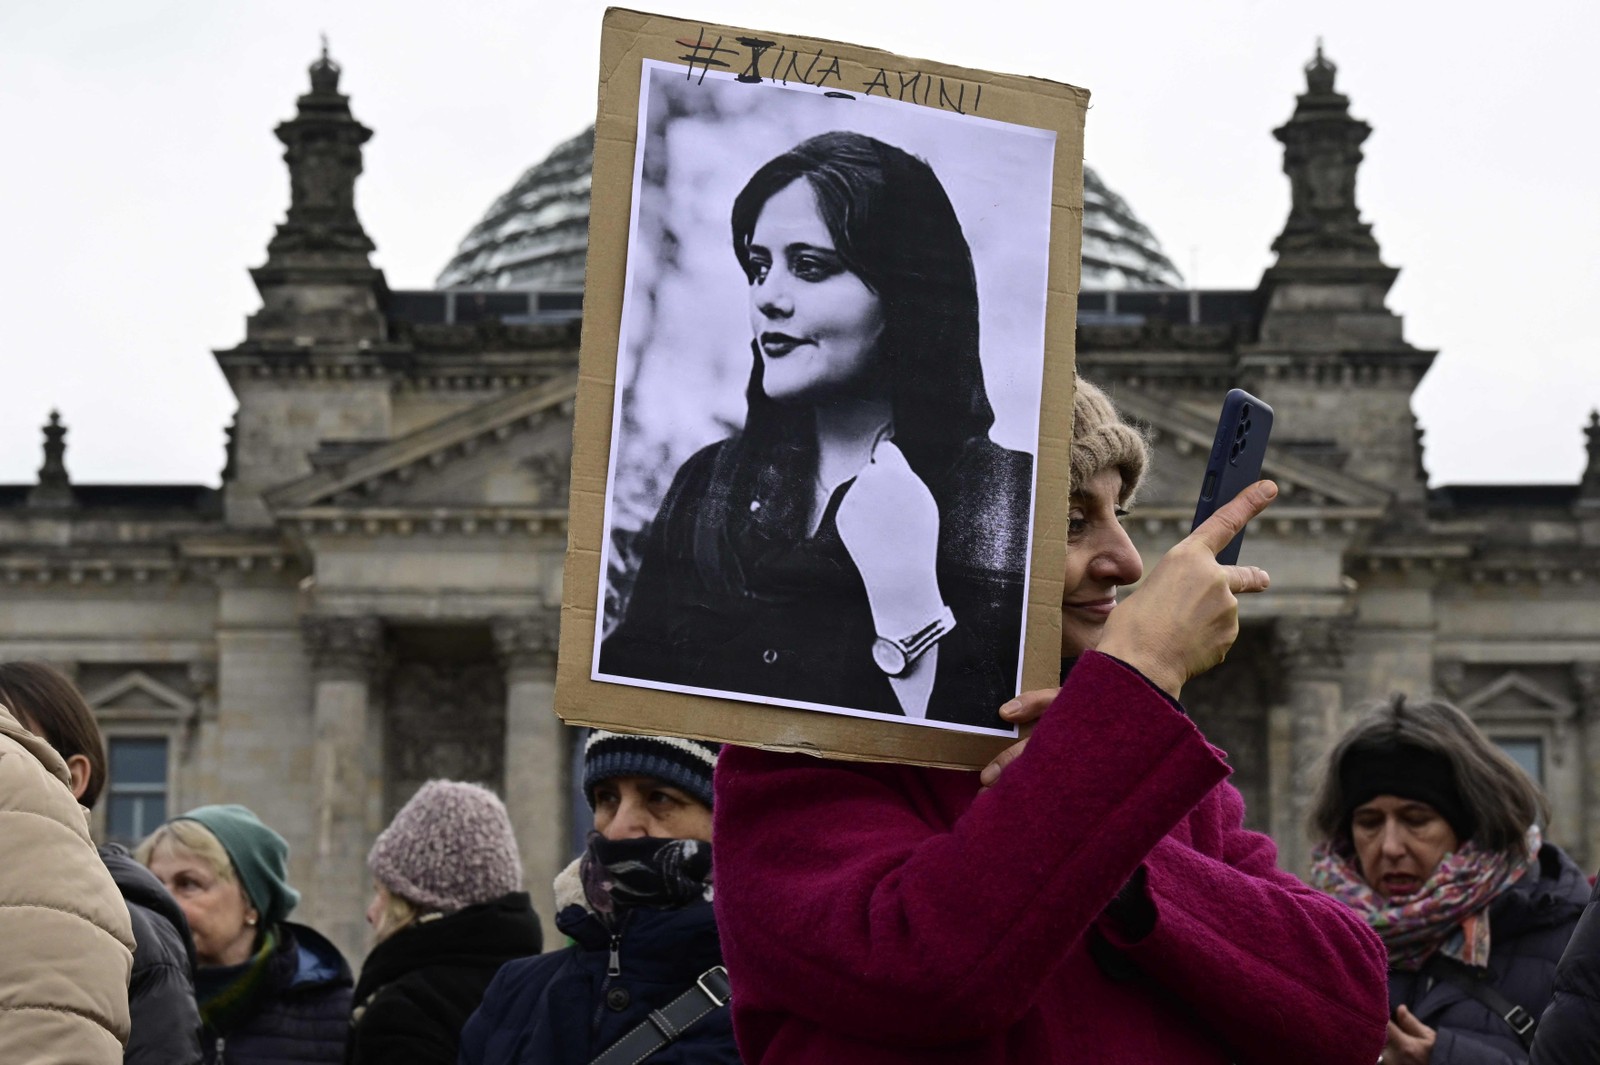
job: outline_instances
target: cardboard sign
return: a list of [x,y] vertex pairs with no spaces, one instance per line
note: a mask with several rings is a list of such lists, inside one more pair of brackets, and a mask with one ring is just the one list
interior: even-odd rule
[[1082,132],[1088,93],[1072,86],[915,60],[844,43],[710,25],[614,9],[605,15],[556,708],[567,723],[684,736],[846,758],[977,768],[1016,737],[996,712],[1016,692],[1057,683],[1082,201]]

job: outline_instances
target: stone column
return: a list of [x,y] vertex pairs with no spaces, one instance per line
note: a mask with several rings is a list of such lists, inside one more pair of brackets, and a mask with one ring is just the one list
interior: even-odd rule
[[1583,824],[1579,831],[1586,853],[1574,856],[1581,861],[1585,869],[1591,869],[1600,858],[1600,662],[1578,662],[1573,665],[1573,678],[1578,698],[1578,718],[1581,723]]
[[366,855],[382,821],[382,737],[381,708],[373,705],[372,688],[383,650],[383,624],[375,617],[308,616],[302,620],[302,630],[313,666],[314,697],[313,706],[314,750],[311,800],[314,806],[314,870],[310,881],[302,887],[303,903],[297,916],[332,939],[354,964],[364,955],[368,937],[364,916],[370,895],[370,878],[365,869]]
[[171,775],[175,785],[175,791],[169,798],[169,816],[199,804],[189,801],[195,790],[192,773],[199,750],[202,728],[216,723],[218,716],[219,677],[218,661],[214,660],[195,660],[188,664],[187,673],[195,704],[194,714],[184,722],[181,740],[174,752],[175,772]]
[[1310,845],[1306,822],[1322,759],[1339,734],[1343,699],[1341,677],[1349,625],[1341,618],[1281,618],[1275,629],[1276,650],[1284,666],[1290,748],[1289,794],[1281,816],[1274,810],[1273,825],[1282,867],[1300,876],[1308,872]]
[[546,945],[562,942],[554,924],[553,878],[573,857],[570,839],[568,731],[552,709],[560,612],[552,608],[530,615],[495,619],[492,632],[506,675],[505,801],[511,816],[524,870],[524,884],[544,925]]

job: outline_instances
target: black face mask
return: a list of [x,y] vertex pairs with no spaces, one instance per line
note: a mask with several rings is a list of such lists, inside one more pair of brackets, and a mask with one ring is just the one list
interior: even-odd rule
[[580,864],[580,875],[590,907],[604,918],[631,908],[674,909],[705,898],[712,871],[712,849],[707,841],[642,837],[612,841],[593,831]]

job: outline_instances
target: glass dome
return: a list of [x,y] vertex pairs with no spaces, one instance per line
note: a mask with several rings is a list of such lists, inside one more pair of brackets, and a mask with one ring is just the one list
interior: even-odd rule
[[[583,285],[594,139],[593,127],[557,147],[547,158],[526,171],[471,230],[436,281],[439,288],[575,290]],[[1092,169],[1084,167],[1085,202],[1082,285],[1083,289],[1156,289],[1181,287],[1184,280],[1153,234],[1136,216],[1121,196],[1107,186]]]

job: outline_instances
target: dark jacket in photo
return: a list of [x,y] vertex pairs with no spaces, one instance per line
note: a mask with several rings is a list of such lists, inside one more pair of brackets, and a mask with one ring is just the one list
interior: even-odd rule
[[[349,1026],[352,986],[351,971],[339,950],[321,934],[301,924],[284,922],[278,926],[280,941],[268,962],[264,977],[250,993],[252,999],[240,1012],[238,1019],[221,1032],[207,1026],[202,1043],[206,1065],[337,1065],[342,1062]],[[197,989],[203,997],[217,970],[203,968],[197,971]]]
[[[771,542],[740,564],[739,581],[706,579],[707,541],[726,540],[727,474],[722,468],[738,445],[736,437],[702,449],[682,465],[644,540],[641,563],[623,620],[601,647],[601,671],[655,681],[898,715],[902,712],[891,683],[871,655],[876,632],[865,585],[838,532],[834,518],[853,481],[834,491],[815,534],[796,543]],[[928,719],[999,728],[998,707],[1015,694],[1032,471],[1031,457],[982,439],[970,440],[935,493],[940,521],[937,573],[940,590],[955,619],[955,628],[938,643],[939,654]]]
[[129,990],[129,1003],[132,1027],[124,1058],[125,1065],[195,1065],[201,1061],[201,1024],[193,986],[195,959],[189,927],[181,909],[156,877],[118,844],[101,845],[99,853],[128,906],[136,944]]
[[355,991],[351,1033],[344,1061],[351,1065],[456,1065],[461,1032],[502,964],[540,952],[543,934],[527,893],[513,892],[491,902],[470,906],[446,915],[432,917],[402,929],[374,947],[363,966]]
[[[1490,949],[1487,982],[1509,1000],[1538,1018],[1552,1000],[1557,965],[1589,896],[1589,886],[1583,873],[1559,848],[1546,843],[1539,852],[1538,876],[1526,876],[1489,905]],[[1389,995],[1391,1009],[1404,1003],[1418,1019],[1438,1032],[1429,1065],[1520,1065],[1529,1061],[1528,1052],[1507,1022],[1460,987],[1425,974],[1391,971]]]
[[[608,975],[613,944],[607,929],[583,904],[575,902],[560,909],[556,925],[575,942],[567,949],[506,964],[495,978],[462,1034],[460,1065],[585,1065],[690,987],[706,970],[721,964],[720,942],[711,903],[698,901],[680,909],[638,909],[628,912],[615,945],[618,975]],[[725,1006],[700,1019],[678,1039],[647,1058],[650,1065],[738,1065],[730,1012]],[[563,881],[576,882],[576,863],[558,879],[558,902],[572,898],[574,892],[561,890]]]

